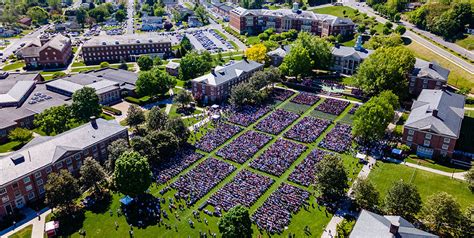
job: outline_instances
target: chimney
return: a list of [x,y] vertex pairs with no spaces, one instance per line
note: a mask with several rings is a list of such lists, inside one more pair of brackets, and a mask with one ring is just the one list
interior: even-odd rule
[[90,122],[93,128],[96,129],[98,128],[96,120],[96,117],[95,116],[91,116],[90,118]]
[[432,111],[432,115],[435,117],[437,117],[438,111],[437,109],[433,109]]
[[398,221],[393,221],[395,222],[392,222],[390,226],[390,231],[389,229],[390,233],[392,233],[394,235],[396,235],[398,233],[399,227],[400,225]]
[[243,55],[245,56],[242,57],[244,61],[248,63],[247,56]]
[[215,70],[213,67],[211,70],[211,74],[215,76],[216,75]]

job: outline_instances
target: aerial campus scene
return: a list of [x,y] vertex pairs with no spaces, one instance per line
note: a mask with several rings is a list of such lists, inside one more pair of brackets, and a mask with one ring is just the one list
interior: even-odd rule
[[0,238],[84,237],[329,237],[474,237],[474,20],[474,2],[467,0],[360,0],[0,0]]

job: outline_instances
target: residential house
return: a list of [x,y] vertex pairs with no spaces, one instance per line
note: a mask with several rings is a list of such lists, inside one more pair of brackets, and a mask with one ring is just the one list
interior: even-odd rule
[[355,24],[349,18],[340,18],[335,16],[324,14],[317,14],[311,11],[303,11],[298,9],[298,3],[295,3],[293,9],[280,9],[276,10],[260,9],[245,9],[241,7],[234,8],[230,12],[230,27],[241,34],[247,33],[251,35],[255,35],[269,28],[274,28],[278,32],[284,32],[293,29],[300,31],[306,31],[320,36],[339,35],[337,34],[346,35],[353,34]]
[[142,21],[141,30],[144,31],[155,31],[163,28],[163,24],[162,17],[152,16],[144,16],[143,18],[142,16]]
[[173,76],[177,76],[179,75],[179,71],[180,63],[171,61],[166,65],[166,72],[171,75]]
[[32,22],[32,19],[28,17],[24,17],[20,19],[19,18],[18,23],[28,26],[30,26]]
[[52,68],[58,68],[67,67],[67,66],[72,58],[72,44],[70,38],[66,37],[61,34],[57,34],[57,35],[50,38],[43,37],[39,39],[36,39],[29,43],[28,45],[21,49],[21,54],[25,61],[27,69]]
[[366,210],[362,210],[353,228],[349,238],[364,238],[368,237],[387,238],[399,237],[400,238],[435,238],[439,236],[437,236],[419,229],[402,217],[396,216],[380,215]]
[[196,78],[192,80],[192,92],[194,97],[204,101],[205,103],[209,101],[220,101],[225,99],[230,93],[232,88],[236,85],[249,79],[253,74],[255,72],[263,69],[264,65],[254,61],[244,59],[244,60],[232,63],[222,66],[218,66],[213,69],[212,72]]
[[24,146],[21,150],[13,152],[0,158],[0,199],[0,219],[6,215],[13,213],[17,210],[40,198],[44,197],[45,193],[44,187],[47,182],[47,178],[50,173],[59,171],[65,169],[77,176],[79,170],[82,165],[85,158],[90,157],[102,161],[107,158],[107,146],[112,142],[121,138],[128,140],[128,132],[126,128],[121,126],[114,120],[109,121],[102,119],[92,119],[91,122],[55,136],[43,136],[37,137]]
[[188,26],[191,27],[199,27],[203,26],[203,24],[199,19],[197,16],[189,16],[188,19]]
[[423,89],[442,89],[446,87],[450,70],[444,68],[435,62],[430,62],[422,60],[417,58],[414,69],[410,75],[409,90],[410,94],[418,95]]
[[283,45],[278,48],[274,50],[267,53],[267,55],[270,59],[271,60],[271,64],[276,67],[280,66],[283,61],[283,60],[290,51],[291,47],[291,45]]
[[465,96],[443,90],[424,89],[413,103],[410,114],[404,125],[403,136],[403,142],[411,148],[418,156],[427,158],[442,157],[452,157],[456,142],[459,137],[461,128],[462,121],[464,117],[464,112]]

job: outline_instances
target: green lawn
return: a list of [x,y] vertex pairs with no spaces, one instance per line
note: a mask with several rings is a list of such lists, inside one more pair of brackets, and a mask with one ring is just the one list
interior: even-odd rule
[[[316,13],[323,14],[327,14],[339,17],[345,17],[345,15],[348,17],[354,16],[354,9],[351,8],[347,6],[331,6],[329,7],[319,8],[312,10]],[[346,11],[346,14],[343,13],[343,11]]]
[[[159,185],[153,184],[150,188],[150,193],[167,201],[161,206],[169,214],[169,219],[164,219],[164,223],[171,225],[171,229],[166,229],[163,225],[153,225],[143,229],[134,227],[134,236],[139,237],[156,237],[158,233],[160,237],[185,237],[190,236],[195,237],[199,231],[210,233],[220,234],[217,227],[218,217],[210,216],[200,213],[201,219],[207,218],[208,224],[193,218],[192,212],[197,211],[199,206],[235,177],[238,172],[245,169],[271,178],[275,181],[271,186],[249,209],[250,214],[255,213],[258,208],[262,206],[266,199],[283,183],[288,183],[309,191],[312,195],[308,201],[309,205],[307,210],[302,208],[297,213],[292,215],[291,222],[286,230],[281,234],[276,236],[288,237],[290,232],[298,237],[306,237],[303,227],[308,226],[311,233],[310,237],[319,237],[332,215],[326,212],[325,207],[318,207],[314,202],[317,192],[311,187],[307,188],[288,181],[288,177],[313,149],[318,148],[319,143],[333,126],[329,127],[314,143],[306,144],[309,148],[280,176],[273,176],[249,167],[250,162],[259,156],[287,131],[314,110],[317,104],[310,107],[295,121],[277,136],[272,136],[272,140],[264,147],[257,152],[254,156],[243,164],[239,164],[227,161],[235,166],[236,170],[220,182],[208,193],[193,205],[183,210],[169,211],[169,199],[174,197],[176,190],[171,190],[160,196],[159,191],[168,185]],[[117,216],[116,211],[120,207],[119,200],[123,195],[114,192],[111,203],[104,207],[103,211],[97,212],[86,211],[84,220],[77,223],[82,225],[72,231],[71,237],[80,237],[77,231],[81,226],[88,235],[94,237],[126,237],[130,227],[123,216]],[[182,175],[188,172],[199,163],[210,157],[223,160],[215,153],[220,149],[245,132],[254,128],[257,123],[263,118],[249,126],[225,143],[209,153],[199,152],[206,155],[179,174]],[[355,158],[347,154],[342,155],[344,164],[352,183],[362,167]],[[211,123],[207,123],[192,134],[188,141],[193,143],[215,127]],[[295,105],[289,102],[291,98],[283,102],[275,103],[275,107],[288,109]],[[260,232],[254,224],[254,236],[271,237],[265,232]],[[337,121],[344,117],[348,110],[347,108],[339,117],[333,119]],[[186,119],[187,125],[195,123],[197,119]],[[195,227],[191,228],[188,224],[189,219],[194,221]],[[170,179],[169,183],[176,181],[180,175]],[[204,208],[213,211],[214,207],[208,206]],[[115,221],[120,226],[115,230]],[[182,200],[174,204],[184,204]]]
[[20,69],[24,67],[25,67],[25,65],[24,61],[16,61],[16,62],[9,64],[5,65],[2,69],[2,70],[7,71],[15,70]]
[[427,197],[433,194],[444,191],[455,197],[464,210],[474,201],[474,196],[470,191],[466,182],[458,180],[445,176],[419,170],[400,164],[378,162],[368,177],[374,184],[383,199],[393,182],[401,179],[407,182],[411,182],[416,185],[423,201],[426,202]]
[[82,61],[78,61],[80,62],[73,62],[71,67],[81,67],[86,66],[84,62]]
[[17,141],[12,141],[2,144],[0,144],[0,153],[2,153],[12,151],[16,149],[17,147],[21,146],[21,142]]
[[464,48],[470,50],[474,50],[474,35],[465,35],[467,36],[463,39],[457,40],[455,43]]
[[18,231],[12,235],[8,236],[8,238],[30,238],[32,237],[32,233],[33,225],[29,225],[24,228]]
[[[323,14],[327,14],[339,17],[352,19],[356,24],[366,24],[367,28],[367,29],[374,28],[377,32],[378,34],[382,34],[383,28],[383,24],[380,23],[375,20],[370,19],[369,17],[359,12],[356,13],[354,9],[350,7],[346,6],[328,6],[330,7],[319,8],[312,10],[316,13]],[[349,46],[353,46],[354,41],[350,41],[343,45]]]
[[420,165],[426,167],[435,169],[450,173],[455,172],[463,172],[469,169],[467,169],[467,168],[448,163],[442,164],[438,162],[431,159],[419,158],[415,157],[413,158],[409,157],[404,160],[407,162]]
[[258,36],[248,36],[247,39],[246,44],[248,45],[252,45],[260,43],[260,38],[259,40]]

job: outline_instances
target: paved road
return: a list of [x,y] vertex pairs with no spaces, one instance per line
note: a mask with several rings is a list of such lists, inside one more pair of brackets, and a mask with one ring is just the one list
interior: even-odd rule
[[[422,37],[408,30],[404,35],[410,38],[420,44],[428,48],[435,53],[462,68],[468,72],[474,75],[474,65],[473,65],[458,57],[454,55],[440,47],[434,44]],[[413,28],[415,31],[419,32],[424,35],[431,38],[437,42],[444,45],[457,52],[464,55],[470,59],[474,60],[474,54],[452,43],[447,42],[443,40],[439,37],[425,31],[422,31],[413,27],[413,25],[403,22],[400,24],[405,26],[409,29]],[[368,16],[372,17],[372,16],[376,17],[376,20],[383,23],[387,22],[388,20],[378,15],[376,15],[372,8],[369,7],[364,3],[355,2],[355,0],[341,0],[345,5],[359,10],[360,12],[367,13]],[[394,27],[398,26],[394,23]]]
[[468,172],[465,172],[451,173],[423,166],[420,165],[407,162],[402,163],[408,166],[433,173],[437,173],[436,174],[445,176],[461,180],[465,180],[465,179],[464,175]]
[[135,8],[134,4],[134,0],[128,0],[127,9],[127,18],[128,16],[126,23],[126,33],[124,34],[133,34],[134,32],[134,12]]
[[19,39],[14,38],[12,39],[7,39],[11,42],[3,51],[3,58],[8,58],[9,55],[13,54],[13,50],[14,51],[18,48],[19,48],[22,43],[28,44],[27,43],[41,35],[44,31],[49,25],[45,25],[30,33],[26,35]]

